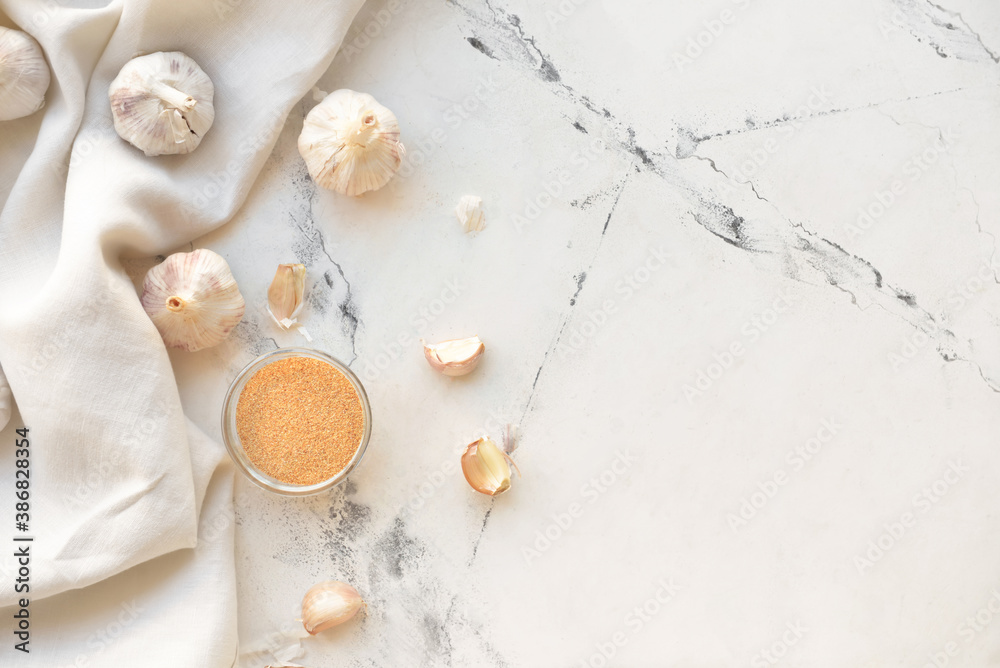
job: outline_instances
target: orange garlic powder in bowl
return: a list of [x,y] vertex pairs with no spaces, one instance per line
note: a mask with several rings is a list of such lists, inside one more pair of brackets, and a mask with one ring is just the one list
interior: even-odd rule
[[309,494],[328,489],[342,481],[360,459],[370,435],[370,409],[362,385],[348,368],[325,354],[307,349],[287,348],[264,355],[247,366],[230,388],[223,414],[223,432],[227,447],[239,467],[258,485],[282,494]]

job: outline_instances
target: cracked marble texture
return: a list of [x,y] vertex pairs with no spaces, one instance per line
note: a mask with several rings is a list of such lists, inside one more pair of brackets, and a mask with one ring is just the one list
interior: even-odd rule
[[[198,242],[227,256],[249,306],[232,339],[213,351],[174,358],[187,412],[214,435],[225,388],[240,367],[265,350],[306,343],[298,333],[278,331],[264,309],[267,285],[280,261],[307,265],[310,295],[302,319],[316,346],[349,363],[366,384],[375,416],[370,450],[349,484],[316,499],[275,499],[239,480],[236,529],[242,639],[246,647],[293,626],[302,593],[318,579],[352,581],[369,601],[366,616],[304,644],[306,666],[1000,666],[1000,543],[1000,275],[996,250],[1000,224],[1000,4],[978,0],[651,2],[647,0],[459,0],[429,3],[371,0],[318,87],[363,89],[397,113],[408,154],[400,175],[382,190],[354,200],[315,188],[294,145],[311,98],[295,108],[247,204],[232,223]],[[484,432],[499,438],[506,423],[519,425],[521,480],[496,500],[473,494],[457,466],[461,447]],[[489,350],[474,375],[450,380],[427,369],[417,340],[481,335]],[[487,229],[463,235],[452,209],[465,193],[483,196]]]

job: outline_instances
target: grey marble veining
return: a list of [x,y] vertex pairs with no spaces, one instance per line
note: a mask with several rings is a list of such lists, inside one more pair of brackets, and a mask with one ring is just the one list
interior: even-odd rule
[[[248,301],[247,316],[228,343],[211,352],[174,358],[188,412],[212,434],[225,385],[240,367],[262,351],[305,341],[273,327],[262,305],[274,264],[306,263],[311,281],[304,322],[316,345],[351,364],[369,390],[375,416],[371,449],[351,482],[326,497],[278,500],[238,483],[237,546],[242,637],[247,645],[294,623],[301,594],[320,578],[352,581],[369,601],[365,617],[305,643],[304,666],[551,666],[989,666],[1000,661],[992,602],[999,584],[997,408],[1000,385],[1000,295],[994,258],[999,219],[1000,6],[973,0],[954,1],[653,3],[636,0],[369,2],[319,87],[362,89],[398,113],[408,153],[402,173],[383,190],[354,200],[315,189],[294,146],[309,99],[294,112],[248,203],[232,223],[202,241],[228,258]],[[461,446],[510,422],[520,426],[522,479],[495,501],[472,493],[457,467]],[[416,342],[477,334],[489,351],[473,376],[452,380],[431,373]],[[483,196],[488,226],[479,235],[464,236],[451,210],[464,193]]]

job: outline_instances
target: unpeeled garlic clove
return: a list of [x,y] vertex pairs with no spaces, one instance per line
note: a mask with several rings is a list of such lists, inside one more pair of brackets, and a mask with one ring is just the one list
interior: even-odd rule
[[483,201],[481,197],[470,195],[463,196],[456,207],[456,216],[466,233],[482,231],[485,225],[484,213],[482,207]]
[[424,351],[425,357],[433,369],[445,375],[452,376],[461,376],[470,373],[477,365],[485,350],[485,345],[476,335],[470,338],[446,341],[438,344],[424,344]]
[[163,262],[149,270],[143,283],[142,305],[162,336],[167,346],[195,351],[216,345],[224,340],[241,320],[245,310],[245,303],[227,263],[221,256],[207,249],[199,249],[189,253],[177,253],[170,256]]
[[399,127],[395,115],[369,95],[342,88],[327,95],[306,117],[298,142],[299,151],[313,180],[321,187],[354,196],[378,189],[385,185],[400,167],[404,147],[399,141]]
[[21,31],[0,27],[0,121],[12,120],[30,115],[42,107],[45,100],[45,95],[50,83],[50,72],[41,48],[31,36]]
[[355,588],[346,583],[338,581],[324,581],[313,586],[306,594],[302,602],[302,620],[304,628],[309,634],[314,635],[334,626],[338,625],[350,619],[365,605],[362,598]]
[[306,269],[303,264],[280,264],[268,291],[268,309],[273,319],[281,326],[287,329],[296,323],[296,317],[303,305],[305,287]]
[[508,490],[511,485],[511,466],[513,462],[507,454],[488,437],[483,437],[467,446],[465,453],[461,457],[462,470],[468,483],[478,492],[492,496],[500,494]]
[[159,52],[135,58],[126,64],[108,89],[115,129],[121,137],[144,152],[148,156],[188,153],[196,149],[214,121],[214,87],[210,79],[194,60],[180,52]]

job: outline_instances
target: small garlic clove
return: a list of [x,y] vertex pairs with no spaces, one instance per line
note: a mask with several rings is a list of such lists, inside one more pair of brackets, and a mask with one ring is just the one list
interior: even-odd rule
[[167,346],[180,348],[192,352],[216,345],[226,339],[232,330],[242,319],[245,309],[245,303],[227,263],[221,256],[207,249],[199,249],[189,253],[176,253],[148,271],[143,284],[142,305],[160,333]]
[[214,87],[210,79],[194,60],[180,52],[159,52],[135,58],[127,62],[108,89],[115,129],[121,137],[150,156],[169,154],[185,154],[195,150],[213,123],[215,114],[213,105]]
[[485,222],[484,213],[482,207],[483,201],[481,197],[470,195],[463,196],[457,206],[455,211],[458,219],[466,233],[482,231],[485,226]]
[[461,376],[470,373],[477,365],[485,350],[485,345],[476,335],[470,338],[446,341],[438,344],[424,344],[424,351],[425,357],[432,368],[441,373],[448,376]]
[[298,148],[312,178],[321,187],[352,196],[379,189],[387,183],[400,167],[404,150],[399,140],[399,126],[395,115],[369,95],[342,88],[329,94],[308,113],[298,140]]
[[29,34],[0,26],[0,121],[12,120],[24,117],[34,113],[43,106],[51,77],[47,62],[39,45]]
[[365,604],[358,591],[348,584],[338,581],[325,581],[313,586],[306,594],[302,602],[302,620],[304,628],[309,634],[314,635],[334,626],[341,624],[352,618]]
[[483,437],[469,445],[461,458],[462,470],[468,483],[478,492],[492,496],[500,494],[508,490],[511,485],[511,467],[512,461],[507,454],[488,437]]
[[306,269],[303,264],[280,264],[268,291],[268,309],[273,319],[282,327],[286,329],[291,328],[296,322],[296,318],[303,305],[305,287]]

